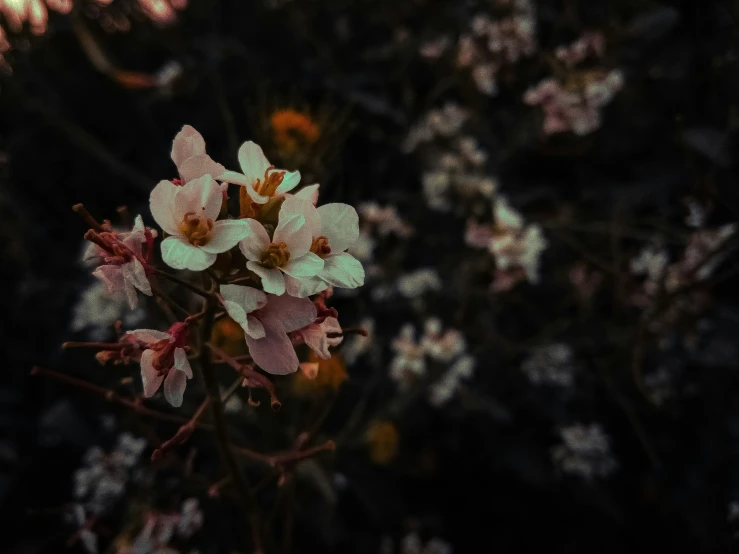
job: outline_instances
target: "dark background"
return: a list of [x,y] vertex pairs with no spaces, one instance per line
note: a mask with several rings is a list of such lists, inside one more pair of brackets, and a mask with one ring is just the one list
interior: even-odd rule
[[[454,87],[430,96],[444,70],[422,62],[416,54],[420,41],[442,28],[460,28],[472,6],[455,2],[292,2],[274,11],[254,2],[193,0],[173,27],[161,30],[147,21],[135,21],[129,33],[106,35],[91,21],[79,16],[118,67],[148,73],[175,59],[185,70],[170,92],[128,89],[94,68],[82,50],[70,16],[51,15],[50,31],[9,55],[14,74],[0,80],[0,231],[3,316],[0,331],[0,516],[3,553],[61,552],[71,531],[60,511],[71,496],[71,476],[87,446],[113,440],[100,428],[100,414],[123,416],[118,408],[65,385],[28,375],[36,364],[95,379],[101,373],[89,356],[62,354],[59,344],[73,336],[69,326],[71,308],[91,279],[79,262],[85,228],[70,207],[79,201],[100,218],[112,218],[123,203],[151,223],[147,208],[149,190],[159,180],[175,176],[169,153],[173,136],[187,122],[204,134],[211,157],[234,169],[237,144],[260,136],[260,117],[275,105],[329,106],[335,120],[342,120],[322,168],[313,172],[322,184],[322,202],[377,199],[394,205],[419,230],[439,226],[421,200],[418,161],[399,150],[411,124],[443,99],[455,99],[475,110],[476,129],[493,156],[492,167],[510,197],[531,217],[546,216],[565,204],[590,221],[610,221],[615,205],[625,214],[679,223],[686,194],[712,200],[711,224],[734,221],[739,210],[736,166],[739,84],[737,2],[537,1],[538,40],[542,48],[555,48],[590,28],[607,29],[609,58],[625,72],[626,88],[605,111],[603,128],[592,136],[541,145],[531,113],[519,99],[537,69],[522,65],[519,80],[491,100]],[[471,386],[503,406],[503,413],[466,409],[457,402],[440,411],[418,402],[403,413],[400,456],[390,466],[374,466],[362,449],[340,450],[329,463],[351,482],[330,510],[310,490],[298,498],[295,552],[378,552],[380,535],[402,536],[411,517],[420,520],[424,536],[440,535],[461,552],[734,552],[736,547],[726,507],[739,498],[738,310],[735,277],[713,287],[707,315],[712,324],[695,355],[680,347],[647,355],[648,364],[678,367],[678,395],[663,409],[652,408],[635,390],[621,336],[633,333],[638,316],[612,307],[607,293],[588,314],[576,316],[558,338],[573,345],[588,373],[570,399],[533,388],[517,371],[521,356],[485,342],[474,343],[478,366]],[[510,338],[529,337],[576,308],[559,302],[567,267],[578,255],[551,235],[540,286],[515,291],[538,309],[534,316],[507,299],[463,316],[463,326],[492,326]],[[599,420],[612,437],[619,469],[611,478],[590,482],[557,474],[548,455],[559,423]],[[454,313],[461,293],[455,245],[460,246],[464,220],[451,218],[437,238],[415,237],[394,271],[437,266],[445,286],[432,300],[441,315]],[[339,301],[340,313],[348,324],[368,314],[376,318],[382,365],[392,358],[387,346],[402,323],[416,317],[410,305],[371,303],[367,290],[357,299]],[[330,438],[372,381],[371,363],[354,367],[324,430]],[[209,514],[233,508],[206,505],[206,528],[199,539],[202,552],[227,552]],[[659,461],[650,461],[631,423],[634,413],[642,424]],[[390,383],[372,389],[371,402],[381,406],[394,392]],[[609,248],[602,237],[586,234],[579,239],[593,251]],[[433,452],[434,471],[418,471],[418,452]],[[408,46],[389,48],[400,27],[411,33]],[[599,379],[596,360],[606,360],[608,379]]]

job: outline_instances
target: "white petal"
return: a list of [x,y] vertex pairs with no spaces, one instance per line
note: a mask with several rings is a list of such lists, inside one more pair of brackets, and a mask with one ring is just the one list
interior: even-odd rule
[[152,294],[151,286],[146,274],[144,267],[138,259],[134,259],[126,264],[124,265],[128,267],[127,273],[123,274],[128,278],[130,278],[133,285],[139,290],[145,294],[151,296]]
[[245,314],[249,313],[265,306],[267,302],[267,296],[263,292],[251,287],[235,285],[220,285],[220,293],[224,300],[235,304],[242,308]]
[[324,268],[318,276],[332,285],[345,288],[356,288],[364,284],[365,277],[365,273],[361,263],[348,253],[344,252],[337,254],[333,254],[324,259]]
[[251,141],[243,143],[238,152],[238,159],[243,173],[248,181],[248,188],[253,188],[253,185],[256,180],[264,180],[265,174],[270,165],[260,146]]
[[240,220],[227,220],[215,221],[209,242],[201,247],[204,251],[212,253],[220,253],[228,251],[242,240],[248,237],[251,233],[251,227],[247,220],[242,219]]
[[210,175],[202,175],[204,176],[192,180],[181,186],[175,191],[173,217],[176,222],[182,222],[186,214],[193,213],[214,220],[218,217],[222,203],[222,194],[220,188]]
[[244,256],[249,260],[253,261],[257,261],[261,260],[262,255],[267,249],[271,241],[267,232],[260,222],[250,218],[245,220],[250,228],[250,233],[248,237],[244,239],[239,243],[239,247]]
[[274,234],[273,242],[285,242],[290,253],[291,257],[299,257],[308,252],[312,243],[312,237],[311,230],[306,224],[306,220],[304,216],[299,214],[283,216],[280,212],[279,222]]
[[182,348],[177,347],[179,348],[175,348],[174,355],[174,369],[183,372],[188,378],[192,378],[193,375],[190,363],[187,357],[186,351]]
[[190,244],[187,240],[182,237],[171,236],[167,238],[161,243],[162,259],[166,264],[175,269],[188,269],[194,271],[201,271],[206,269],[212,265],[216,259],[216,254],[206,252],[200,248]]
[[318,277],[314,277],[297,279],[286,274],[286,290],[289,295],[300,298],[305,298],[323,291],[327,289],[330,285]]
[[190,181],[201,177],[205,175],[210,175],[214,180],[225,171],[225,167],[211,159],[206,153],[188,158],[182,163],[177,166],[182,180],[186,183]]
[[153,367],[153,361],[156,354],[153,350],[147,349],[142,353],[140,362],[143,385],[143,391],[144,397],[149,398],[153,396],[161,384],[164,377]]
[[205,142],[201,134],[189,125],[185,125],[179,133],[175,136],[171,153],[171,158],[175,165],[179,167],[186,159],[199,154],[204,154],[206,150]]
[[269,295],[267,305],[262,312],[265,325],[274,319],[280,322],[287,332],[291,332],[307,326],[314,322],[317,316],[317,311],[316,307],[312,301],[306,298],[296,298],[288,295],[276,296]]
[[319,191],[319,184],[313,184],[315,185],[310,185],[303,188],[294,195],[296,197],[300,199],[306,200],[310,202],[315,206],[317,204]]
[[225,171],[214,178],[219,181],[222,181],[243,186],[251,186],[247,178],[243,174],[233,171]]
[[353,207],[346,204],[336,203],[323,205],[317,209],[321,217],[322,228],[321,235],[326,236],[329,242],[329,245],[334,253],[343,252],[355,242],[359,236],[359,219],[356,211]]
[[296,259],[291,258],[281,269],[287,274],[298,279],[312,277],[317,275],[324,269],[324,260],[310,251],[301,257]]
[[279,295],[283,294],[285,291],[285,279],[281,271],[277,268],[267,269],[255,262],[249,261],[247,264],[247,268],[261,277],[263,290],[267,293]]
[[246,333],[248,329],[247,317],[247,313],[242,306],[235,302],[228,300],[224,299],[222,303],[228,314],[234,321],[240,325]]
[[185,373],[172,368],[169,372],[164,382],[164,395],[167,401],[174,407],[179,407],[182,405],[184,393],[186,386],[187,377]]
[[168,181],[162,180],[155,186],[150,195],[150,208],[152,215],[159,226],[170,235],[179,235],[178,223],[174,220],[173,214],[175,203],[174,198],[179,187]]
[[320,215],[315,206],[306,200],[293,196],[287,196],[280,209],[280,217],[288,218],[297,215],[302,215],[306,221],[306,225],[310,228],[312,237],[316,237],[320,236],[321,226],[321,220]]
[[280,196],[293,189],[298,185],[300,181],[301,175],[299,171],[289,172],[286,171],[283,177],[282,181],[275,191],[275,196]]

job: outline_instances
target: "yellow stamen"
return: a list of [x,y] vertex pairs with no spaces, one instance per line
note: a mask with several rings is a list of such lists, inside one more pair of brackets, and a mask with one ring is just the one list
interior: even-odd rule
[[204,217],[193,212],[185,214],[183,221],[179,225],[180,232],[186,237],[190,244],[197,246],[202,246],[208,243],[214,226],[212,219]]
[[270,197],[274,195],[277,189],[282,182],[286,171],[274,171],[275,166],[270,166],[265,170],[264,179],[262,180],[258,179],[254,185],[254,190],[261,195]]
[[286,242],[281,242],[277,243],[271,243],[263,254],[260,262],[262,266],[268,269],[272,269],[276,267],[283,267],[290,260],[290,254]]
[[320,237],[313,238],[311,248],[310,246],[310,251],[318,255],[319,257],[324,258],[331,253],[331,248],[329,245],[327,237],[323,236],[318,236]]

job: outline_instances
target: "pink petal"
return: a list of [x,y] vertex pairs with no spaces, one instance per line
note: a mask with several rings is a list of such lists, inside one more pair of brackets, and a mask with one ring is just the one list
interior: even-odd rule
[[308,252],[312,243],[312,237],[311,228],[306,225],[306,220],[304,216],[300,214],[290,215],[287,214],[284,216],[280,213],[279,221],[273,237],[273,242],[285,242],[290,253],[291,257],[299,257]]
[[330,359],[330,353],[328,349],[328,343],[326,339],[326,335],[318,324],[313,324],[300,331],[302,335],[305,344],[312,350],[323,359]]
[[336,203],[324,205],[316,209],[320,215],[322,224],[321,235],[326,236],[333,253],[343,252],[353,244],[359,237],[359,219],[356,211],[353,207],[346,204]]
[[215,254],[225,252],[237,245],[240,241],[248,237],[251,233],[251,227],[247,220],[242,219],[240,220],[226,220],[216,221],[209,242],[201,247],[203,251]]
[[315,206],[317,204],[319,192],[319,184],[313,184],[315,185],[310,185],[303,188],[294,195],[297,198],[309,201]]
[[267,306],[261,310],[263,322],[278,320],[286,332],[292,332],[305,327],[314,322],[317,316],[317,310],[313,302],[306,298],[297,298],[287,295],[277,296],[269,295],[268,298]]
[[143,391],[144,397],[149,398],[155,394],[165,377],[154,368],[153,363],[156,354],[153,350],[147,349],[142,353],[140,362],[143,386]]
[[210,175],[214,180],[225,171],[225,167],[214,161],[206,153],[188,158],[182,163],[178,165],[178,167],[181,179],[186,183],[190,181],[201,177],[205,175]]
[[96,277],[102,280],[105,285],[107,292],[112,295],[124,292],[125,286],[124,276],[120,265],[102,265],[95,269],[92,274]]
[[205,142],[201,134],[189,125],[185,125],[182,129],[175,137],[171,153],[172,160],[178,168],[184,161],[193,156],[205,154],[206,148]]
[[186,214],[193,213],[214,220],[216,220],[220,212],[222,201],[222,194],[220,188],[210,175],[202,175],[204,176],[192,180],[176,188],[174,199],[173,219],[177,222],[181,222]]
[[267,298],[266,294],[252,287],[233,285],[220,285],[220,293],[225,301],[233,302],[241,307],[245,313],[249,313],[261,308],[267,304]]
[[161,244],[162,259],[166,264],[175,269],[188,269],[194,271],[201,271],[206,269],[212,265],[215,261],[217,256],[216,254],[206,252],[200,248],[190,244],[184,237],[170,236],[164,240]]
[[175,194],[179,188],[169,181],[160,181],[151,192],[150,197],[150,208],[152,215],[159,226],[170,235],[175,235],[179,234],[178,223],[173,216],[175,205]]
[[169,334],[161,331],[148,329],[139,329],[137,330],[128,331],[127,334],[133,336],[140,341],[149,344],[160,341],[166,339],[172,340],[173,337]]
[[182,405],[184,393],[186,386],[187,377],[185,373],[173,368],[169,372],[164,382],[164,395],[167,401],[174,407],[179,407]]
[[256,364],[264,370],[272,374],[283,375],[295,372],[298,368],[299,361],[291,342],[282,326],[277,322],[273,321],[264,325],[266,334],[264,338],[256,339],[246,335],[246,341],[249,348],[249,352]]

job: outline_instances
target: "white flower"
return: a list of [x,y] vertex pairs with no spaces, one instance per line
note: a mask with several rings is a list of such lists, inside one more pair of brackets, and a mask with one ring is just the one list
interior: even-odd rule
[[[248,194],[255,203],[264,204],[272,197],[281,196],[295,188],[300,180],[300,171],[291,172],[274,168],[267,159],[261,147],[251,141],[242,144],[238,152],[238,159],[242,172],[226,171],[218,177],[219,180],[245,187]],[[300,192],[308,195],[313,193],[313,189],[305,190]]]
[[162,242],[161,247],[163,261],[173,268],[201,271],[211,266],[215,261],[218,254],[228,251],[249,234],[249,225],[243,220],[227,220],[215,221],[220,211],[223,197],[221,190],[210,175],[206,174],[181,186],[176,185],[169,181],[161,181],[153,190],[150,197],[150,206],[153,217],[163,230],[171,235]]
[[191,126],[185,125],[174,139],[171,154],[171,158],[177,167],[182,184],[201,177],[208,174],[214,179],[225,171],[224,166],[212,160],[206,153],[206,145],[202,136]]
[[323,260],[323,267],[312,277],[302,278],[290,274],[286,279],[287,292],[293,296],[304,297],[326,290],[330,286],[346,288],[356,288],[364,284],[365,274],[361,263],[346,251],[359,238],[359,221],[357,213],[354,208],[346,204],[334,203],[315,208],[312,204],[296,197],[286,198],[281,208],[280,217],[294,219],[303,217],[311,236],[310,253]]
[[[245,219],[251,230],[250,236],[239,243],[239,248],[247,259],[247,268],[261,277],[264,292],[282,296],[286,290],[286,274],[289,278],[288,294],[304,297],[308,294],[299,294],[301,283],[309,281],[324,268],[324,260],[312,251],[312,226],[308,224],[305,214],[309,209],[316,210],[310,202],[294,197],[286,200],[279,214],[278,224],[271,239],[263,226],[254,219]],[[300,207],[293,209],[285,209],[285,204]]]

